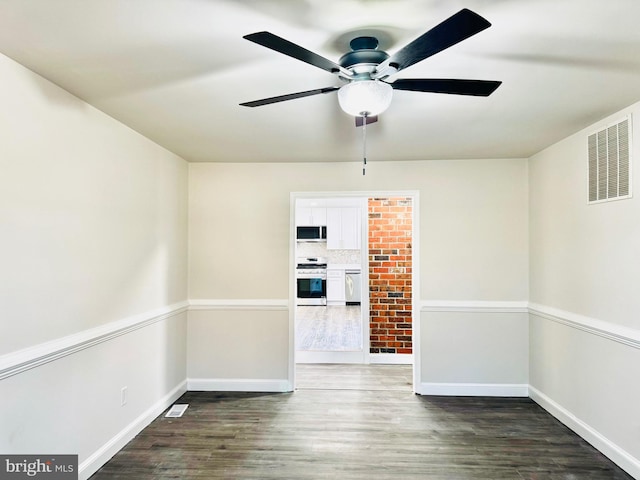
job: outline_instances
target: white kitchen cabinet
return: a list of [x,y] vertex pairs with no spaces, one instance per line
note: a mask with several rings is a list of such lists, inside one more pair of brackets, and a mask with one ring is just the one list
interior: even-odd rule
[[326,212],[327,228],[327,249],[361,249],[361,238],[360,234],[361,228],[360,208],[354,207],[329,207]]
[[326,293],[327,305],[345,305],[346,298],[345,295],[345,269],[337,269],[327,268]]
[[360,212],[360,208],[341,208],[341,220],[343,249],[361,249],[360,235],[361,225]]
[[323,207],[298,207],[296,210],[296,226],[325,226],[327,223],[327,209]]

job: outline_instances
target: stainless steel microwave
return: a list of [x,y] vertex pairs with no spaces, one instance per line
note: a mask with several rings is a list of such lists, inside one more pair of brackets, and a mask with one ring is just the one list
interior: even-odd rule
[[299,242],[326,242],[327,237],[326,234],[326,226],[297,226],[296,229],[296,240]]

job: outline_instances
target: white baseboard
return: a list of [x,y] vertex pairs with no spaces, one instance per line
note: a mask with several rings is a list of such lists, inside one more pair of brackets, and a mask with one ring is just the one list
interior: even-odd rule
[[275,392],[280,393],[293,391],[293,387],[289,381],[284,379],[218,379],[196,378],[189,378],[187,381],[187,389],[190,391],[251,392]]
[[187,391],[187,383],[185,380],[144,412],[128,426],[111,439],[79,465],[79,480],[86,480],[100,468],[129,442],[167,408],[171,405]]
[[385,364],[408,365],[413,365],[414,361],[414,357],[413,354],[369,354],[369,364]]
[[626,451],[605,437],[596,430],[578,418],[572,413],[532,386],[529,386],[529,396],[533,400],[548,412],[606,456],[629,474],[635,478],[640,479],[640,460],[634,457]]
[[420,383],[416,389],[416,393],[423,395],[456,396],[479,396],[502,397],[529,397],[529,387],[525,384],[490,384],[468,383]]

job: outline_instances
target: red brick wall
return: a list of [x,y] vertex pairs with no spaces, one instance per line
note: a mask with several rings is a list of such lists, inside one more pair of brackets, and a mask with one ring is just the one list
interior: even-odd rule
[[412,353],[412,287],[411,283],[412,261],[412,198],[370,198],[368,203],[369,229],[369,285],[370,319],[370,353],[387,353],[408,354]]

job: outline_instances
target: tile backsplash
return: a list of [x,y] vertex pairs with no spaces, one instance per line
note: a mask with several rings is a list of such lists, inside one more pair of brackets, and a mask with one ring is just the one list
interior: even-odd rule
[[311,243],[299,242],[296,247],[296,257],[326,257],[328,264],[361,264],[361,250],[328,250],[325,243]]

